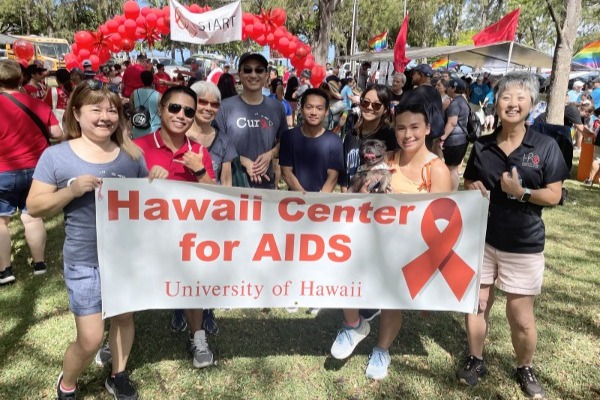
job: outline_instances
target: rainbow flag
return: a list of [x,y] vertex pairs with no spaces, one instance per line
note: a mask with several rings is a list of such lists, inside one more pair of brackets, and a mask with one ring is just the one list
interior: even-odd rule
[[448,59],[441,59],[437,61],[436,61],[431,64],[432,69],[438,69],[442,68],[449,69],[454,67],[458,65],[458,63],[453,61],[449,61]]
[[600,69],[600,40],[589,43],[584,46],[582,50],[577,53],[571,61],[579,63],[594,69]]
[[387,48],[387,41],[388,31],[384,32],[371,38],[368,43],[370,48],[377,52],[381,51]]

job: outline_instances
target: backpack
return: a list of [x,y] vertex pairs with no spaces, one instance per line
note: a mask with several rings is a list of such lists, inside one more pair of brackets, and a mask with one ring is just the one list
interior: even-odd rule
[[468,115],[467,124],[466,128],[461,126],[461,128],[465,134],[467,138],[467,140],[471,143],[475,142],[481,135],[482,131],[482,125],[481,120],[475,111],[473,111],[465,101],[469,111]]
[[[152,94],[151,92],[150,94],[142,105],[138,105],[134,110],[131,116],[131,121],[133,126],[139,129],[146,129],[150,127],[150,121],[151,121],[149,109],[145,107],[145,105],[151,96]],[[139,102],[139,91],[136,90],[137,97]]]

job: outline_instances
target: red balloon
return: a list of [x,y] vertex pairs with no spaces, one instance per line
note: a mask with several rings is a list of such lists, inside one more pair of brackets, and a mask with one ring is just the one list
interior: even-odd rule
[[272,20],[277,26],[281,26],[285,23],[286,19],[286,12],[281,8],[275,8],[271,10],[271,16]]
[[158,18],[156,19],[163,17],[163,10],[159,8],[155,8],[151,9],[152,13]]
[[288,49],[290,53],[294,54],[298,47],[297,42],[293,41],[289,41]]
[[124,25],[126,33],[129,35],[135,34],[135,33],[137,26],[136,22],[130,19],[125,21]]
[[127,19],[131,19],[133,20],[137,18],[139,16],[140,12],[140,8],[136,1],[132,0],[129,0],[124,3],[123,11],[124,9],[124,14]]
[[119,25],[119,23],[115,20],[108,20],[105,25],[109,29],[107,30],[111,33],[116,33],[118,29]]
[[126,37],[127,35],[126,29],[124,25],[120,25],[118,28],[117,33],[120,34],[121,37]]
[[74,41],[78,44],[80,48],[90,48],[92,45],[94,41],[94,36],[88,31],[80,31],[76,33],[74,37]]
[[121,25],[125,22],[126,18],[122,15],[118,15],[114,17],[114,20],[118,23],[116,24]]
[[149,28],[154,28],[157,24],[158,19],[156,15],[152,13],[151,13],[147,15],[146,16],[146,23]]
[[304,62],[304,68],[310,70],[314,67],[315,63],[314,60],[310,59],[311,58],[306,58]]
[[262,23],[258,22],[255,22],[254,25],[254,34],[259,36],[265,32],[265,27]]
[[267,44],[266,38],[264,34],[262,34],[255,39],[255,40],[259,45],[263,46]]
[[275,38],[273,34],[274,33],[268,33],[270,34],[266,35],[266,40],[268,44],[275,44]]
[[170,7],[167,5],[162,8],[163,16],[164,17],[170,17]]
[[65,60],[66,67],[69,71],[75,68],[80,68],[79,63],[77,59],[70,59],[69,61]]
[[245,11],[242,16],[242,20],[244,24],[253,24],[254,22],[254,15],[250,13],[246,13]]
[[282,49],[289,49],[289,44],[290,44],[289,40],[285,37],[281,37],[278,42]]
[[80,61],[83,61],[90,58],[91,52],[87,49],[80,49],[78,54],[77,55],[77,56]]
[[97,71],[99,68],[100,64],[100,60],[98,56],[94,54],[89,57],[89,61],[91,62],[93,71]]
[[133,50],[135,46],[135,44],[132,40],[128,38],[124,38],[123,40],[122,38],[121,46],[122,50],[126,52],[129,52]]
[[151,11],[150,7],[144,6],[146,7],[141,8],[140,12],[143,17],[144,15],[144,17],[151,13]]
[[203,11],[203,9],[197,4],[193,4],[189,7],[189,11],[193,13],[202,13]]
[[135,21],[138,28],[139,27],[145,27],[146,23],[146,18],[143,16],[138,16]]
[[77,43],[73,43],[71,47],[71,51],[74,55],[78,54],[79,50],[79,45],[78,47]]
[[251,37],[254,35],[254,24],[246,24],[243,29],[246,34]]
[[295,55],[299,58],[301,59],[306,57],[308,55],[308,51],[306,47],[307,46],[301,45],[303,46],[298,46],[298,47],[295,52]]
[[106,63],[110,58],[111,57],[109,49],[107,47],[103,47],[98,53],[98,55],[99,63],[102,64]]
[[104,35],[108,35],[110,32],[106,24],[99,26],[99,31]]
[[[274,37],[279,41],[279,39],[283,37],[285,34],[281,27],[277,29],[273,32]],[[288,42],[289,44],[289,41]]]

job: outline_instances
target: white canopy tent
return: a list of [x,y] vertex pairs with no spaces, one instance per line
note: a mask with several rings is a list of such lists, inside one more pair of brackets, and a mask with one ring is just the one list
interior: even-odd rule
[[[444,57],[461,64],[470,66],[476,69],[485,69],[490,70],[507,69],[509,57],[511,42],[507,41],[488,45],[480,46],[470,45],[417,48],[406,48],[406,56],[413,60],[427,58]],[[523,68],[538,68],[551,69],[553,60],[551,55],[528,47],[513,41],[513,48],[508,69]],[[393,50],[376,53],[360,53],[352,56],[340,57],[340,59],[351,61],[393,62]],[[574,62],[571,69],[578,70],[589,70],[586,66]]]

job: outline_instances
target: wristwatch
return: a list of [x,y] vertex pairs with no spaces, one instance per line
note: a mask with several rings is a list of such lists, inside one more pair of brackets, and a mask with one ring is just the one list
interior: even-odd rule
[[520,199],[519,198],[519,202],[525,203],[528,202],[531,196],[531,190],[528,188],[524,188],[524,192]]
[[202,177],[206,172],[206,168],[203,168],[199,170],[195,172],[194,171],[194,175],[197,177]]

